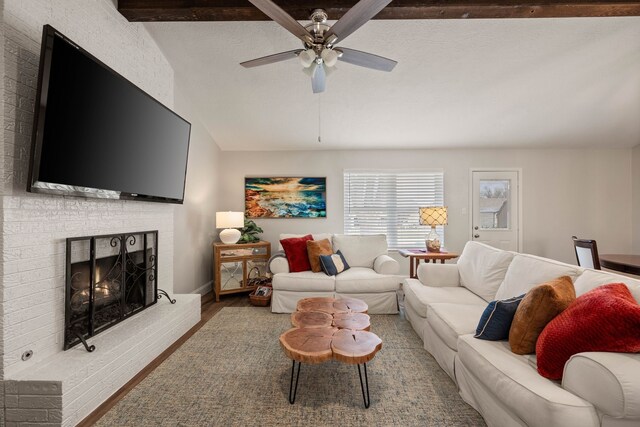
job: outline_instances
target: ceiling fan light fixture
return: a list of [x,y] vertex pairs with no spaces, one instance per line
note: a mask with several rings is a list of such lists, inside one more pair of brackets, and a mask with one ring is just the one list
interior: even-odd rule
[[303,69],[303,72],[310,77],[313,77],[317,65],[314,61],[310,66]]
[[334,65],[334,67],[330,67],[325,64],[323,64],[324,69],[327,77],[331,75],[337,69]]
[[312,49],[308,49],[303,51],[298,55],[300,62],[303,67],[308,68],[315,62],[316,57],[316,53]]
[[328,49],[326,48],[321,51],[321,56],[324,62],[328,67],[332,67],[336,64],[339,57],[339,53],[332,49]]

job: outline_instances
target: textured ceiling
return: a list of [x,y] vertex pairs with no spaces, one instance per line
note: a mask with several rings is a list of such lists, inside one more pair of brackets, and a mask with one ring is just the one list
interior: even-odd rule
[[[310,81],[296,59],[246,70],[238,62],[300,47],[300,41],[273,22],[205,22],[145,24],[173,66],[178,79],[185,84],[205,126],[222,150],[350,149],[379,148],[562,147],[631,147],[640,143],[640,18],[611,18],[479,20],[370,21],[339,45],[390,57],[400,62],[390,74],[338,62],[337,71],[327,78],[327,91],[319,96],[311,93]],[[317,143],[320,108],[322,142]]]

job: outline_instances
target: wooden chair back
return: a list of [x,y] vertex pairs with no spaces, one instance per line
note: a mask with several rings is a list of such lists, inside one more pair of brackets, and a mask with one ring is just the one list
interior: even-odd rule
[[589,239],[579,239],[575,236],[572,236],[577,260],[579,266],[589,268],[600,270],[601,269],[596,241]]

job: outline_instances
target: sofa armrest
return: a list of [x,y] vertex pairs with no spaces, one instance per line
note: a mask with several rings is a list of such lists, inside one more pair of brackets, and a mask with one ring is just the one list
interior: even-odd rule
[[417,273],[417,277],[423,285],[435,287],[456,287],[461,286],[457,264],[445,264],[423,263],[418,266]]
[[399,263],[391,257],[387,255],[381,255],[375,258],[373,268],[376,273],[380,274],[389,275],[393,275],[398,273],[399,269]]
[[280,273],[290,273],[288,261],[284,253],[285,252],[278,252],[273,255],[269,260],[268,265],[268,271],[273,275]]
[[567,390],[591,403],[601,412],[614,418],[640,418],[640,353],[585,352],[573,355],[565,365],[562,382],[562,387]]

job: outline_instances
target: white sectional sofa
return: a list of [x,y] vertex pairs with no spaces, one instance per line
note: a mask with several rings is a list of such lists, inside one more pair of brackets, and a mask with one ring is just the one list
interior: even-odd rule
[[607,427],[640,426],[640,354],[594,352],[577,354],[566,363],[562,382],[550,381],[537,373],[535,354],[522,356],[511,353],[508,341],[485,341],[473,337],[480,317],[489,301],[518,295],[543,282],[566,274],[572,278],[578,296],[600,285],[615,282],[625,283],[637,301],[640,301],[640,282],[631,278],[601,271],[582,268],[535,256],[504,251],[476,242],[468,242],[456,264],[422,264],[418,270],[418,279],[405,279],[403,284],[406,315],[412,326],[424,342],[425,348],[456,383],[463,399],[481,413],[489,426],[576,427],[603,426]]
[[[273,313],[290,313],[295,311],[298,300],[308,297],[324,296],[335,297],[354,297],[365,301],[368,305],[370,314],[398,314],[397,294],[403,279],[397,275],[399,268],[397,261],[387,255],[388,249],[385,235],[371,235],[363,236],[351,235],[313,234],[314,240],[330,239],[334,252],[340,250],[351,268],[335,276],[329,276],[322,272],[316,273],[310,271],[290,273],[287,259],[283,256],[274,256],[268,266],[273,276],[272,282],[273,290],[271,308]],[[280,240],[291,237],[298,237],[302,235],[281,234]]]

